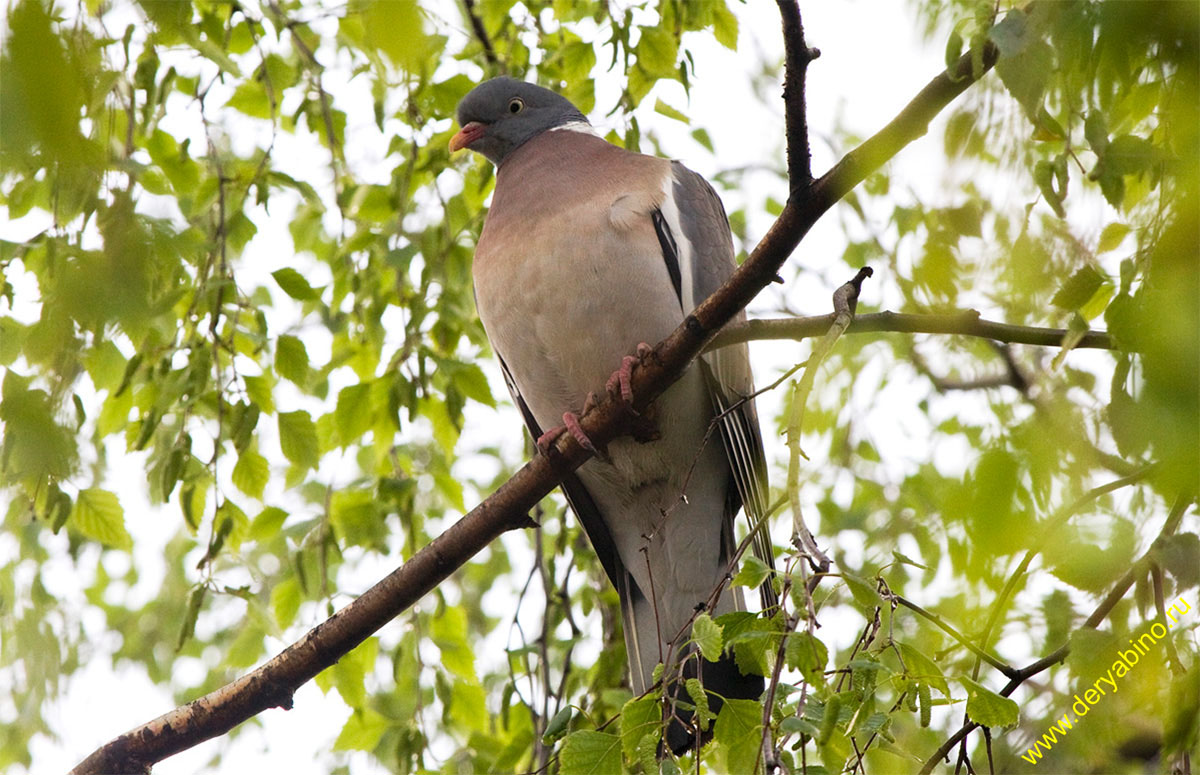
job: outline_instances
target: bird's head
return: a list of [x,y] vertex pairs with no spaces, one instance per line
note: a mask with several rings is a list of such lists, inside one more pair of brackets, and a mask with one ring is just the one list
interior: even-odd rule
[[507,155],[532,137],[550,129],[577,122],[588,123],[586,118],[570,101],[549,89],[507,77],[498,77],[481,83],[465,96],[458,106],[457,117],[461,128],[451,139],[449,145],[451,152],[465,148],[478,152],[499,166]]

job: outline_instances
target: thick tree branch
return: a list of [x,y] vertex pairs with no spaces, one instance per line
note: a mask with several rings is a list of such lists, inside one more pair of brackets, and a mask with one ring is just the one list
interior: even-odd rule
[[[1069,332],[1064,329],[1042,328],[1008,324],[982,319],[976,310],[962,310],[948,313],[930,314],[883,312],[857,315],[846,330],[847,334],[888,332],[960,335],[983,338],[1001,342],[1060,347]],[[788,339],[795,340],[825,335],[835,318],[834,313],[809,317],[749,320],[727,326],[712,340],[709,350],[747,341]],[[1116,349],[1114,344],[1106,331],[1088,331],[1072,348]]]
[[[76,775],[88,773],[147,773],[153,763],[221,734],[269,707],[289,707],[294,691],[420,599],[475,554],[505,532],[530,525],[528,511],[589,457],[569,433],[562,435],[549,458],[540,456],[527,463],[506,483],[398,569],[266,664],[232,683],[116,738],[98,749],[72,771]],[[713,336],[768,284],[814,223],[850,189],[924,132],[930,120],[992,65],[996,54],[989,45],[983,53],[984,68],[973,73],[969,53],[960,60],[953,75],[939,74],[885,129],[856,149],[817,182],[796,187],[778,218],[747,260],[724,285],[694,310],[680,327],[655,348],[655,355],[633,369],[634,408],[643,409],[680,376]],[[632,420],[626,407],[607,399],[581,419],[585,433],[600,446],[631,430]],[[807,154],[802,92],[792,91],[787,104],[788,158],[801,159]],[[794,44],[787,49],[788,57],[812,57],[803,45],[797,9]],[[803,86],[803,64],[792,58],[786,63],[798,90]],[[796,4],[780,1],[790,15]]]

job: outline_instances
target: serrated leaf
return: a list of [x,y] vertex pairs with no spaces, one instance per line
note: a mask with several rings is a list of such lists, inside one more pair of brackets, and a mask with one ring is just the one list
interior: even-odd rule
[[737,50],[739,23],[737,18],[724,2],[713,5],[713,34],[718,43],[730,50]]
[[657,735],[660,731],[662,722],[662,710],[657,696],[650,696],[629,700],[622,708],[620,723],[620,732],[622,747],[626,755],[632,759],[635,755],[640,741],[649,734]]
[[902,642],[899,647],[908,675],[919,682],[926,683],[938,689],[945,697],[950,698],[950,692],[948,684],[941,670],[933,660],[915,647]]
[[649,75],[657,77],[670,77],[674,75],[678,48],[678,41],[673,33],[666,28],[645,27],[641,29],[641,37],[635,49],[639,64]]
[[278,421],[281,449],[285,457],[294,464],[303,468],[315,467],[319,460],[319,449],[316,428],[309,413],[305,409],[278,414]]
[[622,772],[622,748],[621,739],[618,735],[589,730],[584,730],[570,734],[565,739],[559,754],[559,775],[610,775]]
[[792,669],[799,670],[809,684],[821,685],[824,681],[824,672],[828,659],[828,650],[824,643],[809,633],[805,632],[798,632],[790,635],[785,646],[785,657],[787,666]]
[[366,702],[366,690],[365,683],[366,675],[374,670],[378,654],[379,642],[377,637],[370,637],[357,646],[324,672],[329,672],[332,684],[344,701],[352,708],[362,708]]
[[717,661],[721,656],[723,649],[723,643],[722,628],[706,613],[700,613],[693,622],[692,637],[704,658],[711,662]]
[[299,385],[303,384],[307,379],[309,367],[309,357],[304,343],[295,336],[287,335],[281,335],[276,342],[275,369],[279,375]]
[[123,509],[118,498],[114,493],[98,488],[88,488],[79,492],[69,519],[70,523],[78,532],[107,546],[125,550],[132,549],[132,539],[124,524]]
[[727,699],[722,706],[714,726],[714,739],[722,750],[725,767],[725,771],[732,773],[749,773],[755,771],[762,742],[762,705],[755,700],[739,699]]
[[868,609],[879,606],[881,602],[875,583],[854,574],[843,573],[842,577],[856,602],[861,606]]
[[957,678],[967,691],[968,695],[966,712],[970,719],[981,726],[990,727],[1014,727],[1019,721],[1019,709],[1017,703],[992,691],[986,687],[964,676]]
[[751,588],[757,588],[765,581],[772,571],[763,561],[752,555],[747,555],[741,561],[741,567],[732,582],[733,585]]
[[268,461],[263,456],[253,449],[249,448],[241,452],[231,474],[231,479],[235,486],[245,494],[260,500],[263,496],[264,489],[270,478],[270,471]]

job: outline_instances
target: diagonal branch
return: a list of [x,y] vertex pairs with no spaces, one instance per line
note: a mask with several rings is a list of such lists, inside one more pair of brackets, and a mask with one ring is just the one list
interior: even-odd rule
[[[563,434],[549,457],[537,456],[495,492],[387,577],[258,669],[228,685],[122,735],[96,750],[73,770],[74,775],[105,772],[144,773],[156,762],[223,733],[269,707],[290,707],[294,690],[336,661],[414,603],[496,538],[508,531],[532,525],[528,512],[589,456],[570,434]],[[694,310],[680,327],[655,348],[655,356],[635,368],[632,379],[636,409],[643,409],[677,379],[718,331],[766,287],[814,223],[855,185],[923,133],[930,120],[990,67],[996,56],[990,45],[983,50],[984,67],[972,73],[970,53],[958,61],[953,74],[936,76],[885,129],[848,155],[820,180],[794,188],[780,216],[747,260],[724,285]],[[628,408],[609,398],[581,418],[584,432],[599,446],[631,431]],[[802,159],[808,151],[802,94],[792,91],[786,108],[790,159]],[[788,46],[788,72],[797,74],[796,89],[801,88],[807,61],[800,63],[791,57],[812,58],[806,47]],[[799,12],[795,10],[797,40],[802,41]],[[780,3],[789,15],[796,4],[790,0]]]

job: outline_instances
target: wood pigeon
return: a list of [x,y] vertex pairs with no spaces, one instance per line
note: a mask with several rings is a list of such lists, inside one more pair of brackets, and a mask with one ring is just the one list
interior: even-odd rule
[[[467,148],[484,155],[498,167],[493,200],[475,250],[473,276],[478,312],[514,400],[542,451],[564,427],[590,448],[575,419],[599,390],[618,392],[629,398],[628,377],[633,363],[680,324],[687,313],[725,281],[735,268],[731,233],[722,204],[709,183],[678,162],[626,151],[600,138],[576,106],[551,90],[502,76],[480,84],[461,101],[457,113],[461,129],[450,141],[451,151]],[[662,661],[668,696],[688,698],[679,677],[701,677],[715,712],[722,698],[758,698],[765,687],[761,676],[742,674],[730,653],[708,663],[688,645],[694,615],[711,603],[715,589],[733,572],[733,518],[744,504],[755,531],[755,551],[769,564],[771,549],[763,523],[767,510],[765,464],[745,343],[704,354],[653,406],[656,439],[646,443],[621,437],[563,481],[562,487],[620,597],[633,692],[640,694],[652,688],[654,668]],[[677,752],[697,742],[688,713],[673,710],[666,743]],[[745,608],[740,589],[725,588],[710,610],[716,615]],[[775,603],[769,580],[763,587],[764,605]]]

